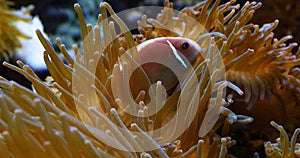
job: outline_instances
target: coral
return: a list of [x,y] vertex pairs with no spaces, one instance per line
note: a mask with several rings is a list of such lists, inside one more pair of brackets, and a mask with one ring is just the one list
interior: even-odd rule
[[42,70],[46,70],[47,69],[45,64],[43,60],[43,53],[42,53],[44,49],[42,45],[40,43],[38,38],[35,33],[35,30],[38,29],[42,31],[44,36],[47,38],[49,37],[44,33],[44,29],[43,25],[40,20],[37,16],[34,16],[30,22],[23,22],[21,21],[15,22],[15,26],[23,33],[29,37],[31,38],[29,39],[19,39],[20,43],[23,47],[16,49],[16,53],[14,58],[17,59],[22,60],[22,61],[27,63],[34,71]]
[[9,7],[13,4],[9,1],[5,0],[1,0],[0,3],[0,33],[1,37],[0,42],[0,60],[3,61],[4,59],[7,60],[12,57],[16,50],[16,48],[18,48],[22,47],[20,42],[19,39],[22,38],[30,38],[26,35],[25,35],[16,28],[15,23],[16,22],[22,20],[20,21],[25,21],[30,22],[31,18],[29,14],[30,12],[30,8],[24,8],[20,10],[15,10]]
[[[3,64],[21,74],[32,82],[33,92],[11,81],[1,78],[0,85],[1,89],[0,94],[0,149],[4,157],[26,157],[30,156],[43,157],[186,157],[233,157],[228,150],[237,142],[229,137],[230,129],[232,125],[244,126],[256,119],[261,119],[255,115],[251,117],[234,113],[232,109],[239,104],[238,99],[242,98],[242,102],[249,109],[264,106],[272,100],[284,100],[273,105],[276,112],[280,112],[280,108],[286,110],[284,121],[288,121],[293,126],[297,126],[297,107],[299,92],[299,70],[294,67],[299,65],[299,52],[294,55],[290,52],[297,44],[284,44],[291,36],[284,37],[280,40],[276,39],[272,32],[277,25],[277,21],[260,27],[253,24],[248,24],[256,9],[260,7],[261,3],[252,2],[245,3],[243,7],[234,4],[234,0],[221,5],[219,0],[215,1],[211,0],[203,1],[191,7],[187,7],[174,14],[173,3],[166,0],[163,8],[154,20],[145,15],[138,23],[139,34],[132,34],[128,28],[107,3],[100,3],[100,12],[97,24],[94,28],[86,22],[79,4],[74,5],[80,23],[82,43],[82,49],[74,44],[73,49],[76,55],[75,60],[70,56],[65,46],[58,37],[56,41],[59,49],[69,63],[66,64],[60,59],[52,45],[39,30],[35,31],[45,49],[44,59],[51,75],[45,83],[33,72],[29,66],[18,60],[18,67],[7,63]],[[193,71],[184,80],[177,79],[181,82],[170,94],[166,95],[161,82],[151,85],[148,76],[141,67],[137,46],[142,43],[158,37],[183,37],[191,39],[198,43],[203,52],[190,66]],[[266,154],[276,153],[284,156],[299,149],[295,142],[299,130],[296,131],[289,148],[287,136],[281,127],[276,124],[271,124],[281,132],[280,143],[274,144],[266,143]],[[130,74],[138,76],[138,81],[130,79]],[[152,113],[154,108],[158,108],[157,113]]]

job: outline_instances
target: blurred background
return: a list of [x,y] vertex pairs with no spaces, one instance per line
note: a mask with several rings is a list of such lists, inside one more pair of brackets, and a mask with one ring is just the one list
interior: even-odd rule
[[[21,1],[17,0],[13,0],[15,4],[14,8],[19,8],[22,6],[26,6],[33,3],[35,7],[32,13],[39,16],[45,28],[45,31],[54,42],[57,35],[69,46],[80,39],[79,25],[73,8],[73,3],[79,3],[83,8],[84,13],[88,22],[95,25],[97,19],[97,15],[99,12],[99,4],[102,0],[65,0],[61,1],[55,0],[25,0]],[[258,2],[262,2],[263,6],[255,13],[252,22],[261,26],[265,23],[273,22],[276,18],[280,20],[279,25],[275,31],[276,37],[280,38],[286,35],[293,35],[295,41],[300,42],[300,0],[255,0]],[[119,12],[129,8],[140,6],[163,6],[163,0],[106,0],[111,5],[115,12]],[[175,9],[179,10],[187,6],[190,6],[202,0],[173,0],[174,6]],[[247,0],[237,0],[236,4],[244,4]],[[221,3],[227,2],[229,0],[222,0]]]

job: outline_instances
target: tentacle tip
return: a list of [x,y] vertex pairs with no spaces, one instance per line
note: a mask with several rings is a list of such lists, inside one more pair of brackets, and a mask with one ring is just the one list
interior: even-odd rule
[[130,125],[132,129],[132,127],[137,127],[138,126],[137,123],[133,123]]
[[68,115],[64,112],[60,112],[59,115],[61,117],[66,117]]
[[61,39],[58,37],[56,37],[56,42],[61,42]]
[[204,143],[204,140],[200,139],[199,141],[198,139],[198,144],[200,144]]
[[92,105],[91,107],[88,107],[88,110],[91,111],[95,109]]
[[24,64],[21,60],[17,60],[16,63],[19,64]]
[[249,48],[248,51],[250,53],[254,53],[254,49]]
[[37,33],[41,33],[40,29],[36,29],[35,32]]
[[275,121],[271,121],[270,123],[273,127],[277,128],[279,126]]
[[80,7],[79,3],[75,3],[74,6],[75,10],[77,8],[81,8]]
[[77,127],[70,127],[70,132],[74,132],[78,131]]
[[23,110],[21,109],[15,109],[14,112],[15,114],[19,114],[23,113]]
[[110,111],[112,113],[117,113],[117,110],[115,108],[111,108]]
[[227,142],[227,139],[225,138],[221,138],[221,142],[222,144]]
[[34,102],[40,102],[42,100],[40,98],[36,98],[35,97]]
[[107,6],[107,2],[101,2],[99,6],[101,7],[105,7],[106,4]]
[[9,64],[9,63],[5,61],[1,63],[3,64],[1,65],[5,65],[4,66]]
[[90,141],[92,140],[85,139],[84,142],[85,145],[93,143]]
[[21,68],[26,69],[30,69],[30,66],[28,65],[23,65],[23,67]]

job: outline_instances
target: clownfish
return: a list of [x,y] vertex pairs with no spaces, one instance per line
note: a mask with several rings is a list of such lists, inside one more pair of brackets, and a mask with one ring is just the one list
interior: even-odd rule
[[140,60],[142,69],[144,70],[152,85],[153,84],[160,80],[168,93],[168,94],[175,89],[179,82],[178,77],[183,77],[187,72],[188,67],[190,68],[192,64],[196,61],[202,50],[198,44],[194,41],[190,39],[181,37],[159,37],[161,38],[156,38],[148,40],[144,42],[137,46],[137,50],[139,55]]

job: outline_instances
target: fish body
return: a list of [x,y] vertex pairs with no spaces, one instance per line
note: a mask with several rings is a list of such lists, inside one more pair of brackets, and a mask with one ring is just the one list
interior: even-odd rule
[[161,81],[163,85],[167,91],[171,90],[178,85],[178,78],[185,76],[188,70],[188,66],[194,63],[199,55],[201,51],[200,46],[194,41],[190,39],[181,37],[162,37],[153,39],[144,42],[137,46],[138,54],[139,54],[141,63],[143,63],[141,66],[146,73],[149,79],[152,84],[158,82],[156,81]]

